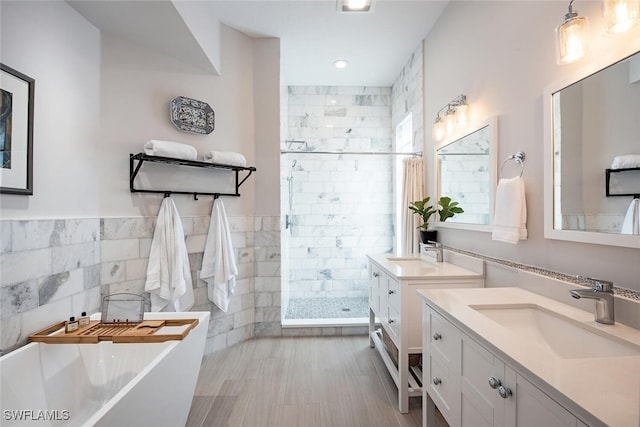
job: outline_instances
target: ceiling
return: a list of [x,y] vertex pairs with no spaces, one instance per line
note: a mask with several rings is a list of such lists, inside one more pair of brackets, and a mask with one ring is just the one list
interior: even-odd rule
[[[265,0],[249,1],[199,0],[199,7],[207,8],[206,15],[215,17],[222,23],[253,37],[276,37],[281,39],[281,69],[284,85],[390,86],[419,44],[424,39],[447,5],[447,1],[431,0],[375,0],[371,11],[363,13],[339,13],[335,0],[295,0],[281,1]],[[67,2],[100,29],[167,52],[206,67],[206,55],[191,46],[198,45],[189,34],[175,9],[166,1],[104,1],[76,0]],[[332,63],[339,58],[349,60],[349,67],[337,70]],[[177,48],[180,43],[188,47]]]

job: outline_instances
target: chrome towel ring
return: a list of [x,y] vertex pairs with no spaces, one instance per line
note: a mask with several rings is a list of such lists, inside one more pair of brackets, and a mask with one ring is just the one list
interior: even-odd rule
[[521,151],[518,152],[506,158],[503,162],[500,169],[500,176],[502,179],[503,175],[503,170],[505,165],[508,161],[513,160],[521,166],[521,170],[519,176],[522,177],[524,171],[524,167],[525,153]]

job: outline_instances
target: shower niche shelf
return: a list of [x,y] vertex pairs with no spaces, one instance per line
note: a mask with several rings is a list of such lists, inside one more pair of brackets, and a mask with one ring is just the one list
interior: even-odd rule
[[[256,171],[256,167],[246,167],[213,163],[201,161],[188,160],[158,156],[153,156],[142,153],[130,154],[130,191],[132,192],[164,194],[166,196],[173,194],[187,194],[192,195],[196,201],[199,195],[211,195],[215,198],[222,196],[240,197],[239,188],[249,177],[252,173]],[[147,189],[135,188],[134,181],[142,166],[146,162],[157,163],[198,168],[221,170],[227,170],[235,173],[235,193],[205,192]],[[245,173],[241,177],[241,172]]]

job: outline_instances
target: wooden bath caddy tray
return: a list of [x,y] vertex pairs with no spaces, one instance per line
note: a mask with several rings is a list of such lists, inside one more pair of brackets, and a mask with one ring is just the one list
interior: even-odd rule
[[[162,342],[172,340],[182,340],[198,323],[198,319],[172,319],[168,320],[146,320],[139,323],[102,323],[98,321],[91,321],[89,325],[72,332],[64,332],[65,322],[58,323],[29,336],[31,341],[58,344],[97,343],[101,341],[111,341],[115,343],[141,343]],[[178,327],[188,325],[175,333],[167,333],[168,331],[156,333],[165,327]]]

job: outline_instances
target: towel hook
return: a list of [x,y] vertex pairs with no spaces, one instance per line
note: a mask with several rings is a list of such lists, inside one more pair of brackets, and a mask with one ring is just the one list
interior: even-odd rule
[[165,192],[164,194],[164,198],[170,197],[171,196],[171,192]]
[[518,152],[506,158],[502,164],[500,170],[500,175],[502,178],[503,174],[503,170],[505,165],[509,160],[513,160],[517,163],[521,165],[520,177],[522,177],[524,171],[524,167],[525,153],[521,151]]

